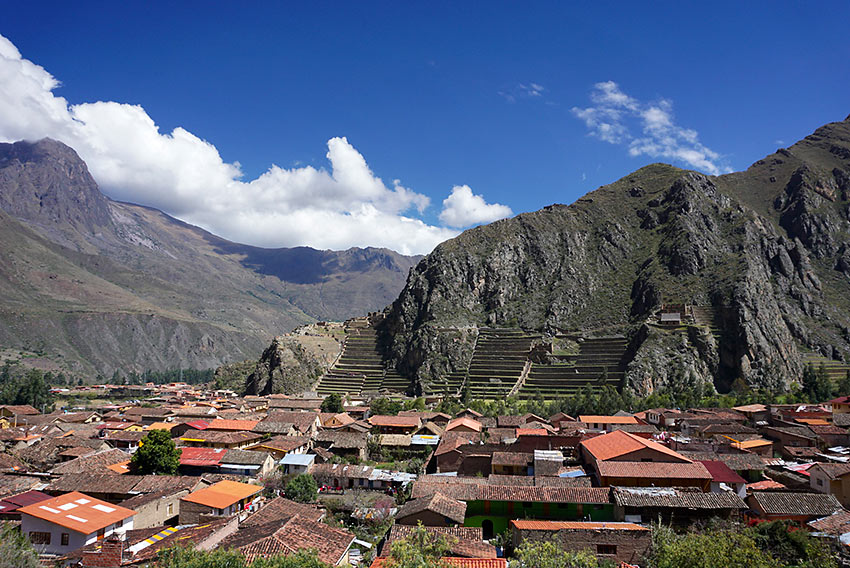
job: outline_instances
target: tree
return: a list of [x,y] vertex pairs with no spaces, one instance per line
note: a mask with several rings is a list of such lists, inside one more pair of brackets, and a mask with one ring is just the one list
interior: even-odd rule
[[511,568],[599,568],[599,563],[595,555],[589,551],[567,551],[554,541],[535,541],[527,540],[514,550],[515,560],[511,562]]
[[710,566],[729,568],[771,568],[777,565],[770,555],[760,549],[754,539],[742,533],[732,530],[676,535],[671,528],[660,524],[652,526],[653,535],[652,550],[648,565],[654,568],[704,568]]
[[140,474],[160,474],[173,475],[178,471],[181,450],[177,449],[168,431],[157,429],[149,432],[142,440],[138,449],[131,458],[131,467]]
[[746,534],[752,538],[760,549],[768,553],[777,561],[777,565],[788,566],[804,566],[808,568],[829,568],[837,566],[828,547],[824,542],[810,536],[808,532],[800,528],[790,521],[774,521],[760,524],[745,530]]
[[[202,551],[189,547],[175,546],[160,551],[157,556],[156,568],[246,568],[248,564],[245,558],[240,552],[230,549],[215,549],[211,551]],[[249,566],[253,568],[331,568],[328,564],[321,562],[314,551],[300,550],[287,556],[280,555],[258,558]]]
[[384,397],[380,397],[373,400],[370,404],[370,413],[374,415],[397,415],[402,409],[402,404],[401,402]]
[[343,403],[341,395],[337,393],[330,393],[323,401],[321,405],[321,411],[327,413],[339,413],[344,412]]
[[850,370],[848,370],[846,374],[837,385],[838,392],[836,394],[839,396],[850,396]]
[[290,480],[286,487],[286,497],[294,501],[302,503],[311,503],[316,501],[318,491],[318,487],[314,478],[308,474],[301,474]]
[[448,562],[442,559],[447,554],[456,541],[443,534],[429,532],[420,522],[405,538],[396,540],[391,544],[389,557],[385,565],[389,568],[450,568]]
[[34,549],[29,540],[11,523],[3,522],[0,528],[0,568],[41,568],[40,564],[38,554]]

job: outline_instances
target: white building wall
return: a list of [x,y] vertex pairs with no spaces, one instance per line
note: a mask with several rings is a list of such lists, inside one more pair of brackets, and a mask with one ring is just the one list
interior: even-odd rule
[[[45,532],[51,534],[50,545],[34,545],[37,551],[41,552],[58,554],[70,552],[97,540],[97,530],[87,536],[57,524],[22,513],[21,530],[28,539],[30,532]],[[122,526],[118,528],[119,532],[133,530],[133,517],[125,520]],[[116,527],[114,523],[105,528],[104,538],[115,532]],[[69,534],[69,546],[61,546],[61,536],[63,532]]]

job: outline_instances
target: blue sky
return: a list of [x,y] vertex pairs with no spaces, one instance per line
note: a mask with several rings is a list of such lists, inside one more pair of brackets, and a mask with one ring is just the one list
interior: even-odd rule
[[420,253],[469,225],[557,203],[567,203],[646,164],[659,160],[712,173],[743,169],[766,154],[850,113],[850,46],[846,32],[850,2],[572,3],[252,3],[21,2],[4,6],[0,35],[6,39],[0,85],[0,140],[52,136],[70,143],[83,155],[105,192],[113,197],[152,205],[232,239],[264,246],[311,245],[321,249],[373,245]]

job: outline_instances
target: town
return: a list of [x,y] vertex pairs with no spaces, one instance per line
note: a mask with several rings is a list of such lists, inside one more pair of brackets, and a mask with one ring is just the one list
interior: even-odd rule
[[[249,564],[259,558],[308,552],[328,566],[392,566],[394,544],[417,535],[442,541],[446,561],[457,567],[504,567],[532,546],[552,542],[559,552],[590,555],[594,566],[645,566],[656,530],[686,531],[715,522],[758,527],[777,521],[805,532],[826,551],[844,549],[850,530],[850,396],[844,396],[814,404],[749,404],[728,408],[655,408],[635,413],[619,412],[609,415],[487,415],[440,397],[406,398],[247,396],[180,383],[134,387],[148,393],[144,399],[118,401],[88,410],[59,410],[45,414],[28,405],[0,405],[0,437],[6,449],[0,456],[0,518],[17,526],[39,554],[43,565],[84,567],[154,566],[175,549],[230,551]],[[101,385],[76,388],[116,393],[128,387]]]

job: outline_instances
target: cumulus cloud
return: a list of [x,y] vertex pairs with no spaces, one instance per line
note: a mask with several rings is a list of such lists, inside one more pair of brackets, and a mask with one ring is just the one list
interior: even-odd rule
[[[60,82],[42,67],[26,59],[9,40],[0,35],[0,141],[35,140],[49,136],[71,145],[84,159],[104,192],[112,198],[155,207],[231,240],[267,247],[306,245],[318,248],[344,249],[353,246],[381,246],[409,254],[427,253],[440,242],[458,234],[454,228],[430,225],[418,218],[429,205],[429,197],[403,186],[397,179],[388,184],[373,173],[363,155],[344,137],[332,137],[327,144],[328,169],[308,166],[285,169],[274,165],[256,179],[246,181],[238,163],[225,163],[214,145],[179,127],[165,134],[141,106],[110,102],[72,104],[54,93]],[[504,206],[487,204],[467,188],[470,197],[465,204],[455,202],[456,187],[451,196],[450,227],[461,227],[499,217]],[[473,208],[463,216],[464,206]]]
[[700,143],[697,131],[679,126],[675,123],[672,102],[665,99],[649,103],[644,103],[623,92],[615,81],[596,83],[590,94],[591,106],[585,108],[573,107],[572,113],[584,122],[591,135],[611,144],[626,144],[630,155],[635,157],[643,155],[670,160],[715,175],[733,171],[724,161],[721,155]]
[[449,197],[443,201],[443,209],[440,215],[440,220],[448,226],[460,228],[478,224],[491,222],[511,216],[513,211],[508,207],[497,203],[488,204],[482,196],[474,194],[468,185],[454,187]]

